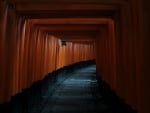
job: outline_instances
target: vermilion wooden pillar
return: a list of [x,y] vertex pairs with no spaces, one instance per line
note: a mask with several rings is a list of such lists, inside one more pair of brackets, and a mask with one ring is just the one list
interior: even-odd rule
[[4,89],[3,84],[5,81],[5,65],[6,67],[5,63],[6,59],[4,58],[6,57],[5,54],[5,41],[6,31],[7,17],[8,8],[5,2],[0,1],[0,9],[1,7],[0,14],[0,55],[1,53],[0,58],[0,102],[1,104],[4,100]]
[[127,103],[131,105],[135,108],[136,108],[136,98],[137,94],[135,93],[136,91],[136,79],[135,65],[136,67],[135,60],[135,53],[134,49],[135,45],[133,44],[135,44],[132,31],[131,18],[132,17],[128,15],[131,15],[130,8],[128,5],[124,5],[120,10],[121,12],[120,19],[119,28],[115,29],[117,30],[121,33],[118,34],[120,34],[117,38],[117,56],[118,56],[117,60],[118,78],[117,76],[118,82],[118,94],[125,99]]
[[137,106],[139,113],[149,113],[150,111],[149,107],[150,95],[149,85],[150,77],[150,68],[149,63],[150,65],[150,58],[149,60],[150,54],[150,48],[149,44],[150,40],[149,38],[150,36],[149,32],[150,24],[149,20],[150,18],[150,12],[149,10],[150,2],[146,0],[131,0],[130,2],[132,9],[131,7],[132,16],[133,34],[133,36],[135,40],[135,52],[136,70],[136,84],[137,90],[136,88],[137,98]]
[[116,74],[116,51],[115,38],[114,29],[114,25],[113,21],[109,21],[108,24],[102,26],[100,30],[98,37],[97,35],[96,46],[97,50],[96,53],[97,70],[99,74],[102,78],[104,80],[108,83],[109,83],[112,88],[115,89],[116,89],[116,81],[117,83]]
[[15,56],[15,45],[16,37],[15,39],[16,33],[16,23],[15,18],[16,20],[16,14],[15,16],[13,8],[9,6],[9,5],[4,2],[1,1],[2,5],[2,7],[1,7],[3,12],[1,14],[1,39],[0,40],[1,44],[1,51],[0,51],[2,55],[0,59],[2,60],[1,65],[0,63],[2,71],[1,69],[0,72],[1,70],[0,89],[1,97],[0,102],[6,101],[10,100],[10,97],[12,93],[12,83],[13,75],[12,77],[13,69],[13,60]]

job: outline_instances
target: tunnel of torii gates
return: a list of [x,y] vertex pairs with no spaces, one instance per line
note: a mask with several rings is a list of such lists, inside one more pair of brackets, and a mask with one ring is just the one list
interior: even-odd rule
[[[150,94],[149,81],[150,75],[148,67],[149,67],[149,41],[150,43],[149,34],[150,18],[149,1],[143,0],[65,0],[1,0],[0,3],[0,103],[9,102],[12,96],[20,92],[24,89],[29,87],[34,82],[43,79],[46,74],[54,71],[68,65],[78,62],[96,59],[96,64],[98,76],[100,76],[102,80],[106,81],[117,94],[140,113],[150,113],[149,105]],[[62,41],[66,45],[61,45]]]

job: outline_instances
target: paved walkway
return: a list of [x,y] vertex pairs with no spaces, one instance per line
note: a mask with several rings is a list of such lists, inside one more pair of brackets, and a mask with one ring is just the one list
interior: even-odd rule
[[69,77],[60,84],[56,89],[52,96],[47,97],[47,102],[43,109],[41,113],[101,113],[110,113],[112,112],[108,112],[108,107],[103,101],[97,102],[102,98],[100,95],[98,89],[98,84],[96,78],[96,73],[95,75],[96,69],[95,65],[93,65],[88,67],[80,69],[73,73],[72,72],[70,77]]

